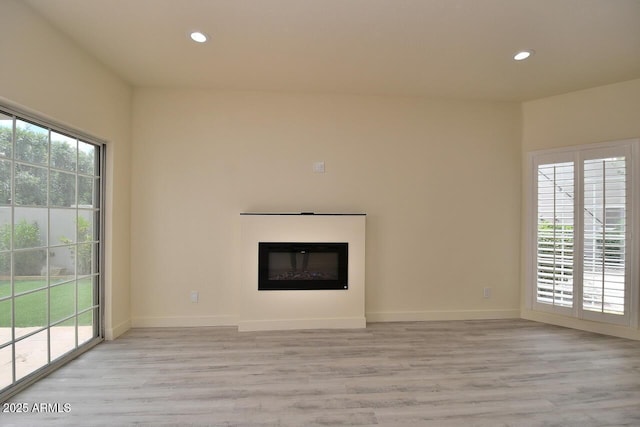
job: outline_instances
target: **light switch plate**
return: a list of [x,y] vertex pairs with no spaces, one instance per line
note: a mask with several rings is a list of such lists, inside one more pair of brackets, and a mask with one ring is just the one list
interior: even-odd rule
[[324,173],[325,171],[325,165],[324,161],[318,161],[313,163],[313,171],[316,173]]

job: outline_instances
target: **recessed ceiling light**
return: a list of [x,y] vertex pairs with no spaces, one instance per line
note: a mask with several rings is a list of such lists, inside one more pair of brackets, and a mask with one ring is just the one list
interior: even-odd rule
[[207,42],[208,38],[208,36],[204,33],[197,31],[195,31],[190,33],[190,38],[194,41],[198,43],[203,43]]
[[528,49],[530,50],[523,50],[516,53],[513,57],[513,59],[517,61],[521,61],[526,59],[530,57],[535,53],[534,50]]

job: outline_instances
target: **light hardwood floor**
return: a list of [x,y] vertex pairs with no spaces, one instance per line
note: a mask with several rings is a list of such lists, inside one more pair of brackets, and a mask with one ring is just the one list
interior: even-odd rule
[[318,425],[503,426],[640,426],[640,342],[599,335],[521,320],[487,321],[375,323],[362,330],[321,330],[238,333],[234,328],[134,329],[116,341],[106,342],[12,398],[10,402],[69,404],[69,413],[0,414],[0,425],[72,426],[119,425],[313,426]]

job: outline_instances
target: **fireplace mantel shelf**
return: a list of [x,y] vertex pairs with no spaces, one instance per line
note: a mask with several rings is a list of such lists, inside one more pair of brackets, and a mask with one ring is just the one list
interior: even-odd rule
[[245,215],[268,216],[272,215],[275,216],[297,216],[304,215],[325,216],[366,216],[366,213],[325,213],[305,212],[301,212],[293,213],[295,212],[272,213],[248,212],[244,212],[239,215]]

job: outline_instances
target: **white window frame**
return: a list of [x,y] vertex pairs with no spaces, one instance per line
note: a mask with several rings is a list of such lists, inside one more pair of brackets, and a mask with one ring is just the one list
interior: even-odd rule
[[[638,328],[640,324],[639,314],[640,296],[639,276],[640,260],[640,239],[636,237],[640,226],[640,158],[640,139],[627,139],[623,140],[531,152],[527,154],[527,173],[526,182],[527,198],[525,219],[527,223],[526,230],[526,278],[525,307],[531,311],[544,312],[579,319]],[[583,309],[583,291],[582,287],[583,271],[582,261],[584,248],[583,235],[584,188],[583,167],[585,160],[610,157],[621,153],[625,154],[628,177],[626,190],[627,198],[627,208],[625,272],[625,315],[617,315],[591,311]],[[574,162],[574,274],[573,307],[563,307],[537,302],[537,247],[538,197],[538,166],[544,164],[570,162]]]

